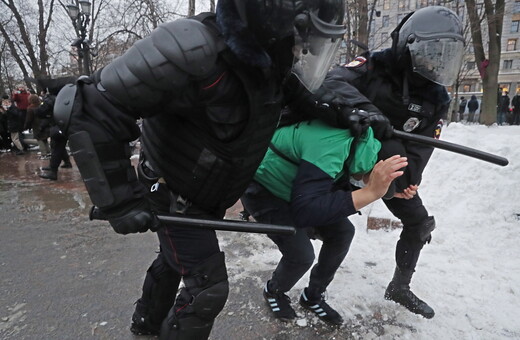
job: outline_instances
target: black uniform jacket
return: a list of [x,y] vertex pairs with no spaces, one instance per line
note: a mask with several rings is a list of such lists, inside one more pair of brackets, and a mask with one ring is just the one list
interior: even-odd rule
[[[389,49],[359,57],[347,64],[336,67],[328,75],[324,83],[325,87],[339,95],[344,99],[346,105],[363,109],[369,112],[380,111],[388,118],[395,129],[419,134],[430,137],[438,138],[442,124],[441,120],[447,112],[450,99],[444,87],[424,79],[420,80],[412,79],[408,79],[407,73],[399,69],[392,55],[391,50]],[[433,147],[411,142],[396,140],[383,141],[383,147],[379,158],[384,158],[397,153],[408,157],[409,164],[405,172],[397,181],[398,192],[412,184],[420,184],[422,173],[433,151]]]

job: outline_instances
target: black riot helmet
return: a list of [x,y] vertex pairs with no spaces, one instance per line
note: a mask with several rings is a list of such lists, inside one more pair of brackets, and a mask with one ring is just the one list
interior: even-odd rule
[[391,34],[393,40],[392,49],[395,57],[400,61],[408,51],[414,72],[431,81],[446,86],[452,85],[455,80],[461,65],[464,51],[463,27],[460,19],[454,12],[444,6],[429,6],[418,10],[406,16]]
[[312,93],[321,85],[339,47],[345,33],[345,28],[343,24],[345,8],[345,0],[234,0],[234,6],[242,22],[253,35],[263,48],[268,48],[278,41],[289,38],[294,37],[295,44],[293,51],[295,58],[292,71]]

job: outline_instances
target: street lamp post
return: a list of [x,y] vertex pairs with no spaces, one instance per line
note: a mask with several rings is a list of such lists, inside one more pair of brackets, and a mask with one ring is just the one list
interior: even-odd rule
[[90,42],[87,37],[87,30],[90,20],[91,3],[87,0],[78,1],[80,8],[74,3],[67,5],[68,14],[72,20],[74,27],[79,34],[79,37],[70,45],[77,48],[80,68],[80,72],[90,76]]

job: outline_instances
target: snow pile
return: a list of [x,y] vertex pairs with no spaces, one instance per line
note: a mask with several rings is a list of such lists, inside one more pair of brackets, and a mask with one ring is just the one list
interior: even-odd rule
[[[357,230],[350,252],[328,290],[328,302],[338,309],[350,326],[357,326],[357,338],[410,339],[520,339],[518,312],[520,305],[520,216],[520,154],[520,126],[495,126],[467,125],[453,123],[443,129],[442,139],[506,157],[510,164],[504,167],[442,150],[435,151],[425,172],[419,192],[430,214],[435,216],[437,224],[431,244],[424,246],[411,286],[413,291],[435,309],[436,315],[431,321],[415,315],[395,303],[384,300],[384,291],[393,274],[395,245],[401,231],[366,230],[368,216],[393,218],[381,201],[363,209],[363,215],[350,217]],[[241,275],[248,275],[247,268],[251,270],[272,270],[280,256],[266,237],[254,234],[256,247],[250,255],[235,263],[228,261],[230,266],[240,266]],[[294,300],[309,280],[306,275],[289,294]],[[320,242],[315,242],[315,249],[318,254]],[[259,287],[266,278],[258,278]]]

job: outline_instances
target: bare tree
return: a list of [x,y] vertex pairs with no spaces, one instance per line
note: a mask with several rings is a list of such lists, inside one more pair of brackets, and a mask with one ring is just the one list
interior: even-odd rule
[[369,44],[369,39],[375,45],[373,40],[377,29],[374,25],[374,16],[380,13],[375,9],[379,0],[346,0],[346,20],[347,32],[345,37],[347,44],[346,48],[347,56],[350,59],[364,52],[372,44]]
[[14,0],[0,0],[0,3],[4,5],[0,22],[0,33],[3,37],[12,57],[16,62],[25,80],[28,87],[32,89],[32,85],[29,79],[33,78],[41,78],[48,77],[48,66],[49,56],[47,52],[47,37],[54,9],[54,0],[37,0],[36,13],[32,6],[26,3],[16,4]]
[[13,68],[13,59],[10,55],[10,52],[8,47],[6,41],[0,38],[0,94],[8,93],[12,93],[15,85],[13,75],[10,70]]
[[195,15],[195,5],[196,1],[194,0],[189,0],[188,16],[192,16]]
[[[451,96],[453,99],[450,104],[450,109],[447,115],[448,122],[457,121],[458,111],[458,100],[460,87],[468,77],[473,73],[472,69],[468,68],[468,58],[471,54],[471,44],[466,43],[464,53],[465,59],[457,73],[457,77],[451,89]],[[457,15],[461,18],[464,17],[464,4],[457,1],[449,0],[445,0],[439,4],[447,6],[447,5],[452,4],[452,8]],[[471,28],[469,20],[464,20],[463,35],[466,42],[471,41]],[[482,19],[482,13],[479,13],[480,18]]]
[[483,98],[481,108],[481,119],[484,124],[490,125],[496,121],[497,96],[498,76],[500,62],[502,30],[505,5],[505,0],[496,0],[494,5],[491,0],[484,0],[485,21],[487,22],[487,30],[489,39],[487,43],[488,47],[488,57],[484,49],[482,29],[483,23],[480,18],[475,0],[465,0],[471,27],[471,33],[476,61],[483,83]]

